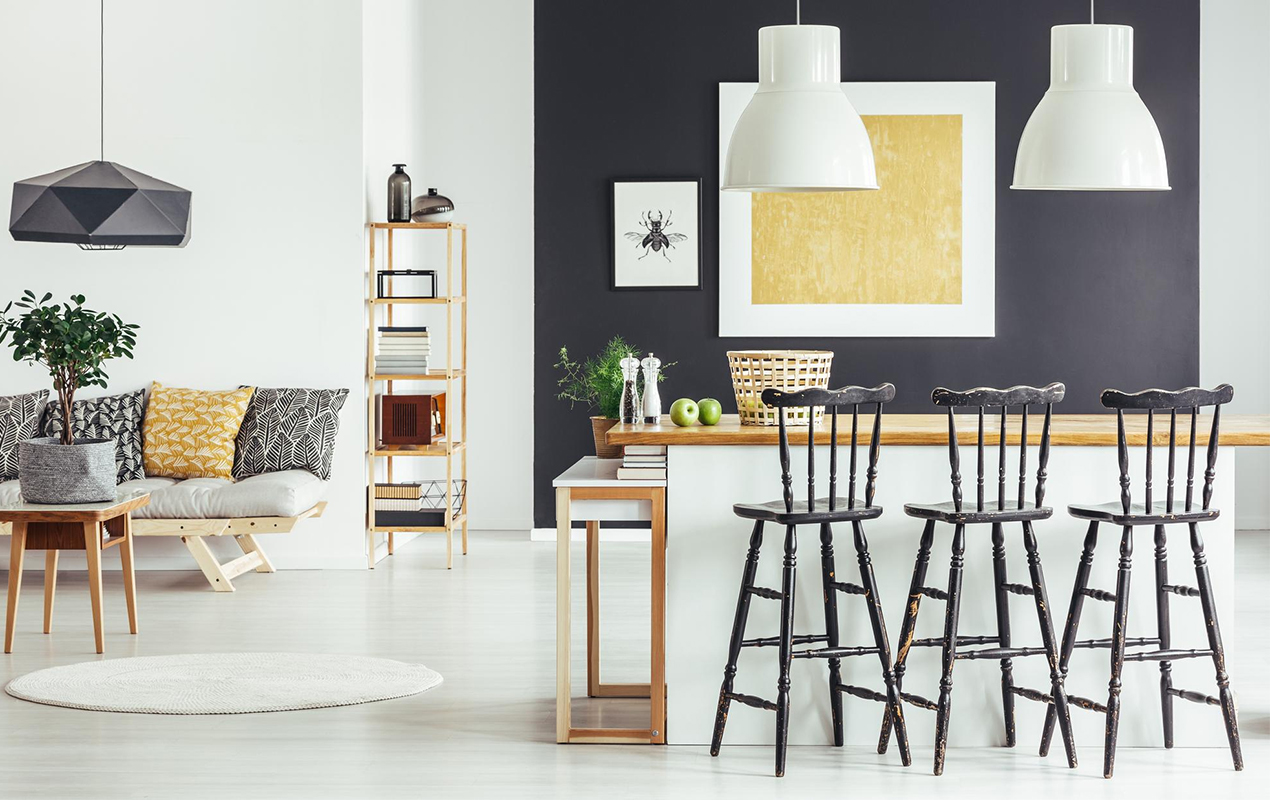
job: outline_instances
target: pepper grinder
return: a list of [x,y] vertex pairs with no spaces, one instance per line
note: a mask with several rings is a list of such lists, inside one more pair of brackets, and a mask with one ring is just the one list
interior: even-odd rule
[[629,353],[620,362],[624,383],[621,399],[620,410],[621,423],[634,424],[639,422],[642,414],[641,398],[637,386],[640,368],[640,361]]
[[661,411],[661,402],[657,386],[661,362],[651,351],[648,356],[641,361],[644,379],[643,406],[644,422],[650,424],[656,424],[660,421]]

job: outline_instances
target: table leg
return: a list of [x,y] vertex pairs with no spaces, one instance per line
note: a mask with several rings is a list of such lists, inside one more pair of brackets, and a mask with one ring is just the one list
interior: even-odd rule
[[27,529],[27,523],[15,521],[11,523],[11,553],[9,567],[6,623],[4,647],[5,654],[11,653],[14,636],[16,615],[20,590],[24,558]]
[[586,524],[586,573],[587,625],[587,675],[588,697],[600,697],[600,646],[599,623],[600,604],[599,587],[599,522],[588,520]]
[[665,614],[666,588],[666,527],[665,488],[656,488],[652,494],[651,551],[651,653],[650,697],[651,715],[650,730],[651,742],[655,744],[666,744]]
[[86,521],[83,525],[87,563],[89,587],[93,618],[96,652],[101,655],[104,651],[102,603],[101,540],[100,523]]
[[55,549],[47,549],[45,560],[44,589],[44,634],[50,634],[54,603],[55,590],[59,557],[59,551]]
[[570,537],[571,530],[570,509],[570,488],[558,488],[556,492],[556,510],[557,532],[556,537],[557,559],[557,618],[556,622],[557,646],[557,698],[556,721],[557,743],[569,742],[571,689],[570,672]]
[[126,602],[130,631],[134,635],[138,633],[138,626],[136,604],[136,596],[133,544],[131,519],[130,515],[124,515],[123,520],[123,534],[125,538],[119,545]]

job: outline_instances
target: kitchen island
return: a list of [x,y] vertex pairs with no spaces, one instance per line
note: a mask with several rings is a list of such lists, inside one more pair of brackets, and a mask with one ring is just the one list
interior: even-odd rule
[[[732,515],[733,503],[778,500],[781,490],[776,427],[742,426],[735,415],[725,415],[718,426],[678,428],[665,415],[658,425],[616,425],[606,435],[610,445],[664,445],[668,447],[666,609],[667,744],[708,745],[751,523]],[[904,515],[903,504],[950,500],[947,418],[941,414],[884,414],[876,500],[885,513],[865,526],[891,641],[894,647],[923,522]],[[1115,414],[1054,415],[1045,504],[1054,508],[1053,518],[1036,523],[1055,626],[1061,630],[1086,526],[1066,513],[1068,503],[1099,503],[1119,500]],[[1270,446],[1270,416],[1223,414],[1213,505],[1222,516],[1202,526],[1228,657],[1240,646],[1233,613],[1235,446]],[[965,662],[955,669],[950,747],[1000,745],[1006,740],[1000,705],[1000,672],[995,662]],[[831,744],[826,666],[818,661],[797,658],[792,665],[790,744]],[[960,634],[995,634],[992,557],[988,527],[972,526],[967,539]],[[1157,665],[1147,663],[1125,667],[1120,746],[1162,745]],[[795,632],[823,633],[817,530],[801,529]],[[1150,526],[1138,530],[1128,637],[1155,635],[1153,551]],[[1175,702],[1176,746],[1227,746],[1221,716],[1214,708]],[[1105,700],[1110,669],[1107,650],[1079,650],[1072,656],[1068,692]],[[774,698],[778,667],[771,648],[743,651],[735,690]],[[739,707],[730,714],[725,744],[772,744],[776,715]],[[877,743],[882,705],[846,697],[844,701],[846,744],[871,745]],[[1202,648],[1207,644],[1198,602],[1177,597],[1172,603],[1173,647]],[[939,649],[926,648],[909,656],[904,690],[928,697],[938,693]],[[1120,530],[1104,525],[1089,586],[1114,589]],[[839,602],[842,645],[872,643],[863,603]],[[1016,712],[1019,749],[1035,753],[1045,709],[1036,703],[1018,703]],[[1194,574],[1185,526],[1169,526],[1170,575],[1190,583]],[[1213,683],[1212,663],[1205,658],[1174,663],[1174,686],[1208,690]],[[1126,416],[1134,490],[1140,492],[1146,441],[1146,416]],[[1012,599],[1016,646],[1041,644],[1030,597]],[[938,525],[926,585],[940,587],[946,582],[952,526]],[[760,586],[779,585],[781,535],[769,524],[757,580]],[[1103,715],[1077,709],[1071,712],[1078,746],[1102,746]],[[1111,604],[1087,603],[1080,630],[1081,639],[1111,636]],[[843,661],[843,682],[879,689],[883,686],[875,658]],[[746,636],[776,636],[779,627],[777,603],[753,603]],[[1027,580],[1021,525],[1005,526],[1009,580]],[[1048,689],[1048,673],[1043,658],[1015,659],[1015,685]],[[917,745],[933,744],[934,713],[911,707],[906,714],[911,740]],[[838,575],[853,581],[856,567],[849,526],[835,528]],[[976,427],[970,414],[957,430],[963,469],[973,487]],[[828,419],[815,429],[819,497],[828,494]],[[807,428],[790,428],[794,484],[805,486]],[[916,637],[939,637],[943,626],[943,604],[930,602],[918,619]],[[1168,425],[1156,425],[1154,441],[1158,482],[1166,475]],[[992,424],[985,434],[989,475],[995,476],[997,434]],[[859,442],[863,461],[873,418],[861,413]],[[844,474],[851,426],[839,424],[841,470]],[[1210,420],[1201,416],[1197,443],[1206,446]],[[1007,474],[1018,474],[1016,446],[1007,457]],[[1007,444],[1018,445],[1018,418],[1007,430]],[[1029,427],[1029,444],[1039,443],[1040,424]],[[1066,766],[1058,746],[1051,753],[1055,766]],[[1189,437],[1178,430],[1179,457]],[[1231,674],[1236,693],[1244,675]]]

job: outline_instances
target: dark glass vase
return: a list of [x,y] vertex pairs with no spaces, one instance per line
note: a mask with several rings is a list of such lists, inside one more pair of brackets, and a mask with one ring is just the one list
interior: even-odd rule
[[387,216],[388,222],[411,222],[411,180],[409,176],[404,170],[405,164],[394,164],[395,170],[388,179]]

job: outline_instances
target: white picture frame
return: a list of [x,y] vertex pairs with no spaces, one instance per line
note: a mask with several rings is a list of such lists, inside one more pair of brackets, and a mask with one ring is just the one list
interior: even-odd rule
[[[719,191],[719,332],[721,337],[757,336],[908,337],[991,337],[995,335],[995,82],[875,82],[841,84],[845,93],[860,115],[958,115],[962,117],[963,171],[962,194],[962,301],[958,304],[804,304],[759,305],[751,303],[751,193]],[[719,89],[719,174],[721,179],[732,130],[756,89],[757,83],[721,83]]]

